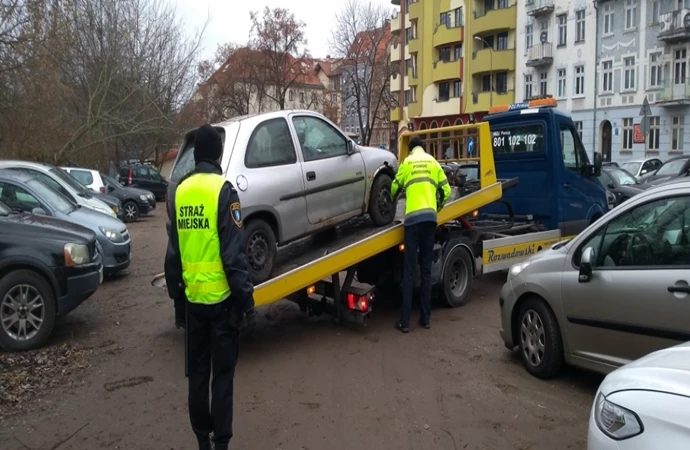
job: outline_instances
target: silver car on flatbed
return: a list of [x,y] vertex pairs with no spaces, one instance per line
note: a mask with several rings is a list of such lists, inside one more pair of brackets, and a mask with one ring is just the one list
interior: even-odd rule
[[[277,247],[345,222],[355,217],[368,213],[375,226],[386,226],[394,220],[395,206],[390,198],[390,187],[397,168],[397,157],[387,150],[359,146],[321,114],[304,110],[283,110],[263,114],[238,117],[216,125],[224,141],[224,149],[220,164],[224,175],[237,189],[242,205],[242,213],[247,241],[246,252],[254,284],[258,284],[270,278],[276,259]],[[167,196],[173,196],[180,179],[194,169],[194,130],[187,133],[171,174]]]

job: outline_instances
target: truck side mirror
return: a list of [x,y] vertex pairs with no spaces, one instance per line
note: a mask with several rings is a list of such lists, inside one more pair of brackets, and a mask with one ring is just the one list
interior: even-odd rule
[[588,246],[583,252],[581,259],[579,271],[579,276],[578,281],[582,283],[583,282],[590,282],[592,275],[592,262],[594,259],[594,249]]

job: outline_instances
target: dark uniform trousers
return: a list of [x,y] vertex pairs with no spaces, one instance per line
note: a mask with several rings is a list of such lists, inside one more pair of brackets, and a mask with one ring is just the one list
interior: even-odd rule
[[[212,431],[216,450],[226,450],[232,435],[233,405],[233,379],[239,351],[239,332],[228,306],[233,298],[214,305],[187,303],[188,310],[189,381],[189,395],[188,399],[190,418],[193,430],[197,437],[201,449],[210,448],[209,435]],[[212,369],[213,375],[211,388],[213,401],[209,406],[209,381]]]
[[420,322],[428,324],[430,320],[431,304],[431,268],[433,257],[433,248],[436,223],[429,221],[407,226],[404,230],[404,260],[402,290],[402,303],[400,324],[404,327],[409,327],[416,269],[418,266],[421,280],[420,289],[421,298],[420,307]]

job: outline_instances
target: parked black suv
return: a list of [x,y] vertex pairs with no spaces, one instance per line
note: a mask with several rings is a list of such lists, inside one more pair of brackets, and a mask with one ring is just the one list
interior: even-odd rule
[[106,188],[106,192],[111,196],[115,197],[121,202],[124,215],[124,221],[129,222],[136,221],[140,215],[148,213],[156,207],[156,200],[154,194],[146,190],[130,187],[124,187],[113,179],[101,173],[101,177]]
[[24,213],[16,213],[0,202],[0,303],[0,347],[8,351],[21,351],[39,348],[46,342],[52,331],[57,316],[66,315],[95,293],[103,279],[102,264],[96,249],[96,238],[93,232],[81,226],[52,218]]
[[123,186],[140,188],[150,191],[154,194],[157,201],[163,201],[166,195],[168,183],[154,167],[144,164],[129,164],[121,167],[120,176],[120,182]]

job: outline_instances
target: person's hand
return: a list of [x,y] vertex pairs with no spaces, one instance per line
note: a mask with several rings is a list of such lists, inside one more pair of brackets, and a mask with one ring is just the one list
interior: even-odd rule
[[257,323],[257,319],[256,312],[254,308],[252,308],[245,312],[245,318],[247,323],[247,327],[248,331],[253,331],[255,328]]

